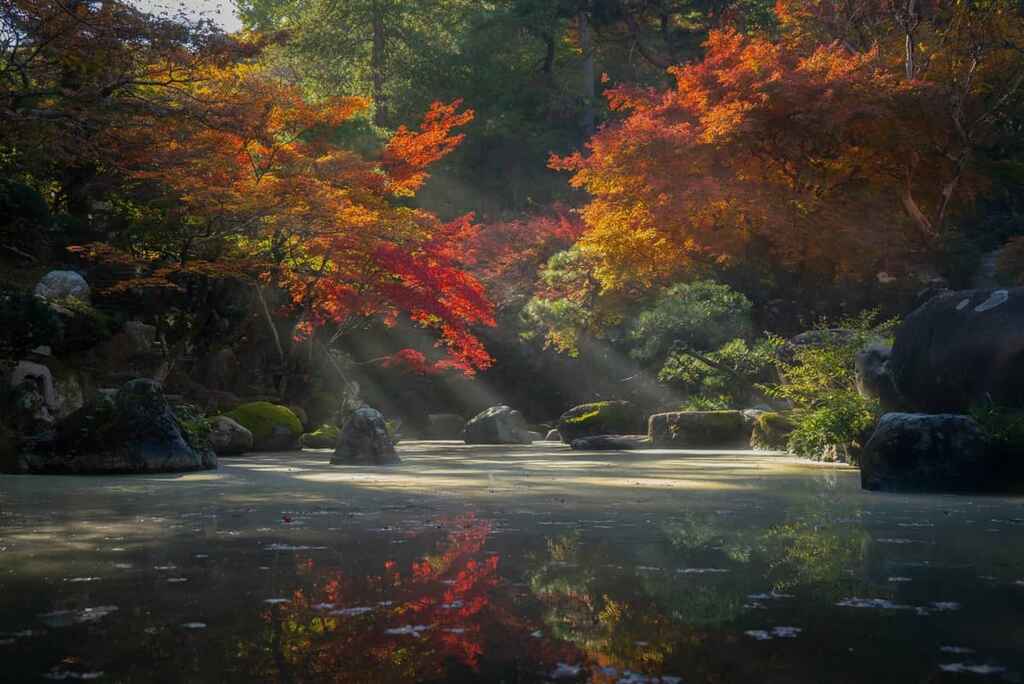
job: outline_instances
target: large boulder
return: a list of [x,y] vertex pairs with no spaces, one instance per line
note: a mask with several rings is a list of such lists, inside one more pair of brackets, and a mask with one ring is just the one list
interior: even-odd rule
[[1024,407],[1024,288],[949,292],[936,296],[907,316],[897,330],[889,364],[898,392],[906,405],[914,410],[932,413],[968,413],[975,405],[992,403],[1004,407]]
[[557,428],[564,442],[569,443],[578,438],[588,436],[622,434],[635,434],[643,429],[645,416],[639,408],[627,401],[603,401],[579,405],[567,411],[560,416]]
[[219,455],[238,455],[254,450],[254,438],[252,432],[233,419],[225,415],[210,418],[210,429],[209,439],[215,452]]
[[254,451],[288,451],[296,448],[303,430],[301,421],[289,408],[266,401],[256,401],[243,404],[225,414],[251,432],[254,440]]
[[648,427],[648,434],[654,447],[710,449],[719,448],[746,448],[749,444],[752,426],[745,418],[742,412],[737,410],[723,410],[721,411],[687,411],[656,414],[650,417]]
[[46,273],[36,285],[33,293],[38,297],[50,300],[63,300],[71,298],[84,302],[90,302],[91,290],[85,278],[76,272],[67,270],[56,270]]
[[986,490],[998,486],[1002,468],[990,447],[987,437],[978,423],[968,416],[952,414],[890,413],[883,415],[861,455],[861,479],[863,488],[871,490],[959,492]]
[[217,468],[217,461],[213,451],[192,439],[169,406],[158,383],[143,378],[128,382],[116,392],[99,392],[96,397],[56,426],[54,439],[44,447],[39,444],[21,451],[17,459],[17,471],[22,472],[57,473],[140,473],[177,472]]
[[18,431],[23,434],[35,434],[52,428],[56,421],[56,413],[59,401],[49,367],[29,361],[20,361],[12,371],[10,379],[12,402],[12,421]]
[[489,408],[475,416],[466,424],[463,436],[466,444],[529,444],[534,440],[522,415],[508,406],[502,405]]
[[454,440],[461,439],[466,422],[460,415],[446,413],[442,414],[428,414],[427,438],[433,440]]
[[331,459],[331,464],[372,465],[384,465],[395,464],[400,462],[384,418],[380,412],[372,408],[362,407],[354,411],[345,423],[338,437],[334,455]]

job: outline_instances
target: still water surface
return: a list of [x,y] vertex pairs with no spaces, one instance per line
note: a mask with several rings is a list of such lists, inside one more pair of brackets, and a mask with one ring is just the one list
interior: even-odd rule
[[402,447],[403,465],[389,469],[332,467],[324,451],[224,459],[217,473],[151,477],[0,477],[0,681],[201,682],[715,682],[1020,682],[1024,668],[1024,498],[885,495],[860,491],[856,470],[808,466],[768,456],[667,452],[580,454],[559,447],[485,448],[416,442]]

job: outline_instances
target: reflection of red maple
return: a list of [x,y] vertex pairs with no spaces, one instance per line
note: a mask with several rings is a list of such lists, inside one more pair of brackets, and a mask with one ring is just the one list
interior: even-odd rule
[[[296,590],[288,603],[268,610],[263,617],[275,627],[283,661],[312,678],[329,677],[335,681],[392,681],[400,678],[415,681],[441,676],[451,661],[475,670],[484,651],[482,631],[485,611],[494,612],[490,594],[498,584],[498,554],[480,555],[492,525],[470,514],[441,522],[449,532],[437,553],[416,561],[404,572],[394,560],[385,561],[379,575],[348,577],[338,571],[330,570],[313,591]],[[332,610],[371,608],[363,614],[332,614]],[[415,634],[389,634],[387,630],[415,627]],[[317,572],[316,567],[303,567],[303,571]]]

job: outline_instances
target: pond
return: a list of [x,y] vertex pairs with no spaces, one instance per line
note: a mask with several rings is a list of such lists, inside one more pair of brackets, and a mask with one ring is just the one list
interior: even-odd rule
[[328,451],[223,458],[219,471],[167,476],[80,477],[0,476],[0,650],[4,681],[88,680],[126,682],[662,682],[900,682],[1021,681],[1024,660],[1024,498],[883,495],[860,491],[858,471],[759,454],[656,451],[625,453],[572,452],[563,446],[484,447],[436,442],[401,444],[402,465],[391,468],[330,467]]

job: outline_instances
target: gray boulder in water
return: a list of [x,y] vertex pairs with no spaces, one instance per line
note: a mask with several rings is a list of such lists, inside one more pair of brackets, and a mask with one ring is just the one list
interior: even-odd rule
[[906,406],[916,411],[932,413],[968,413],[975,405],[988,403],[1011,408],[1024,407],[1024,288],[949,292],[936,296],[907,316],[897,331],[889,363],[895,386]]
[[466,424],[464,431],[464,441],[468,444],[530,444],[534,439],[534,434],[529,430],[524,418],[519,412],[505,405],[490,407],[473,418]]
[[334,455],[331,460],[331,464],[364,465],[386,465],[400,463],[393,441],[388,432],[384,417],[380,412],[372,408],[365,407],[354,410],[339,433]]
[[16,470],[22,472],[63,473],[146,473],[191,471],[217,468],[215,453],[205,445],[196,443],[181,426],[167,402],[158,382],[138,378],[127,383],[115,393],[98,393],[93,400],[56,425],[54,439],[46,443],[38,442],[18,455]]
[[951,414],[887,413],[882,417],[861,455],[861,475],[862,487],[869,490],[955,492],[986,490],[998,486],[1002,467],[989,445],[986,436],[978,423],[968,416]]

